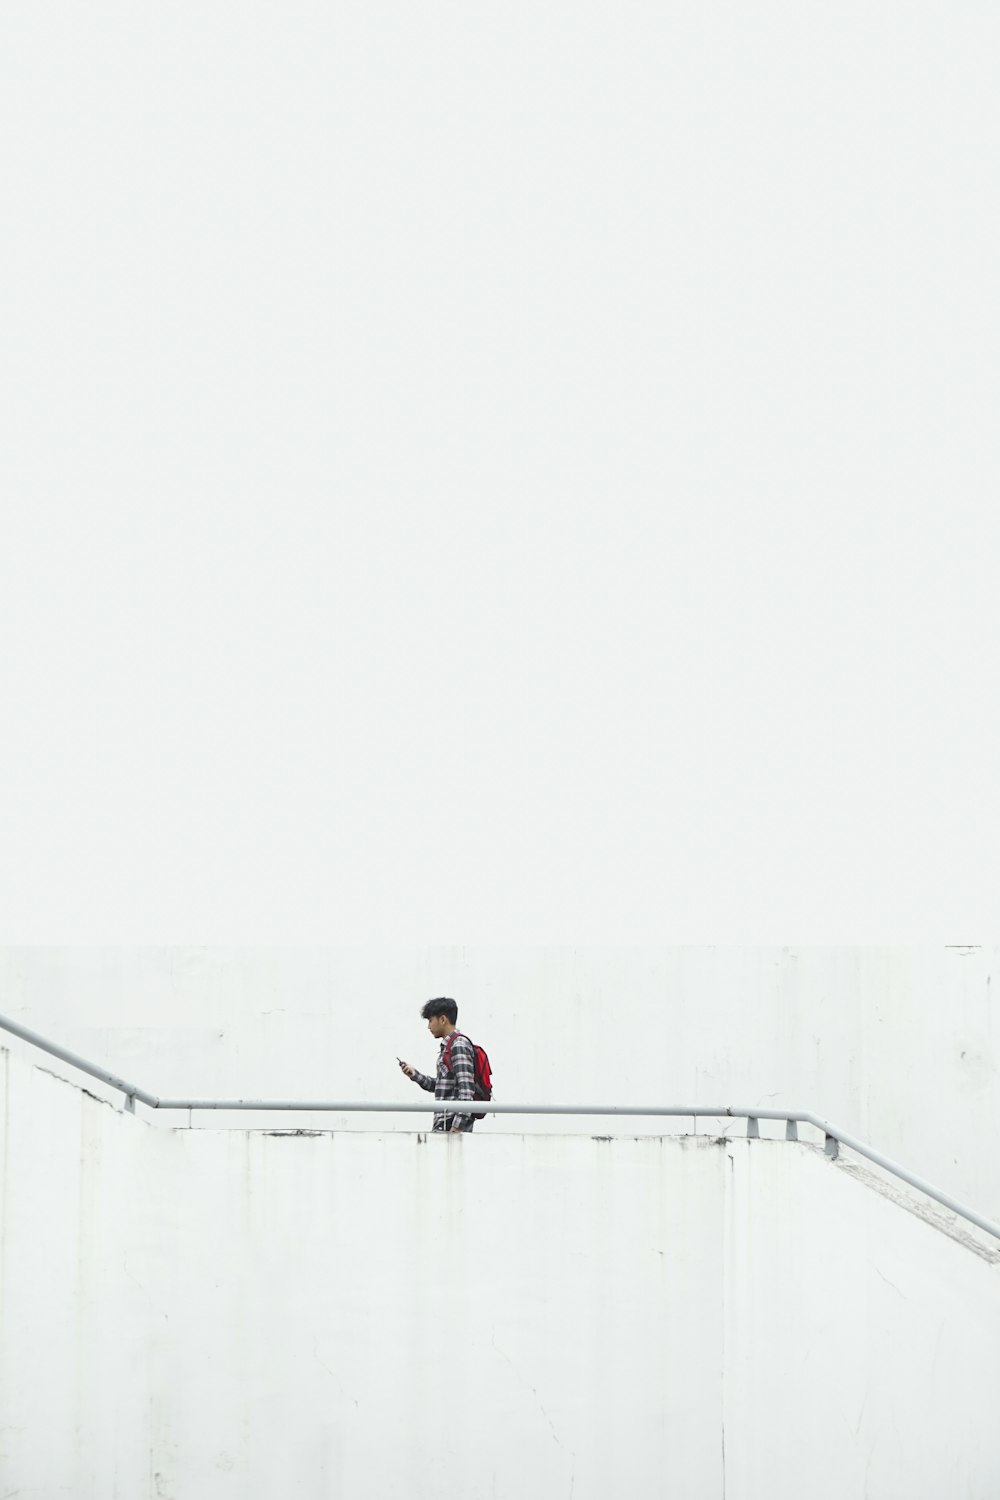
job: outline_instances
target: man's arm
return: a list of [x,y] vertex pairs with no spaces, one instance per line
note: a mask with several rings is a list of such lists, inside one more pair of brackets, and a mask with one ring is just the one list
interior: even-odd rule
[[401,1060],[397,1059],[404,1074],[426,1091],[435,1092],[436,1086],[436,1080],[428,1077]]
[[[451,1069],[456,1082],[456,1099],[470,1101],[475,1098],[475,1053],[471,1042],[464,1035],[456,1038],[451,1051]],[[468,1124],[470,1120],[470,1115],[455,1115],[452,1128],[459,1128]]]

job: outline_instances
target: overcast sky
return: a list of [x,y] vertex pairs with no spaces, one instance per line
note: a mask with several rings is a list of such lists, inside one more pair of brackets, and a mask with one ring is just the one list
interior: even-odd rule
[[996,778],[998,207],[997,10],[987,5],[604,4],[178,3],[158,7],[37,0],[6,5],[0,25],[0,506],[0,935],[6,942],[976,940],[995,932]]

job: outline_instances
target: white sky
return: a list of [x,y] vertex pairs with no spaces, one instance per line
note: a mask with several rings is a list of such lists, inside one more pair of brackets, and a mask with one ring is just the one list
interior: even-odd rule
[[996,930],[998,218],[998,11],[983,4],[602,4],[176,3],[154,6],[13,0],[0,16],[0,940],[28,942],[978,941]]

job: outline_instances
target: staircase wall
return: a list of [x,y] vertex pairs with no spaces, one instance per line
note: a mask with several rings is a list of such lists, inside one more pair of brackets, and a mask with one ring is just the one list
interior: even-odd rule
[[1000,1492],[1000,1452],[993,1417],[1000,1372],[1000,1267],[806,1145],[739,1139],[513,1134],[447,1138],[393,1132],[290,1134],[157,1129],[5,1054],[0,1153],[0,1493],[24,1500],[235,1500],[430,1497],[467,1492],[500,1500],[684,1497],[688,1500],[884,1500],[957,1494],[991,1500]]

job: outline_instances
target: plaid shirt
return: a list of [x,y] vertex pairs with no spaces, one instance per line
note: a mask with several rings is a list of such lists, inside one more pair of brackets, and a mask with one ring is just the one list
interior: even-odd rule
[[[437,1100],[472,1100],[475,1096],[475,1055],[473,1044],[461,1033],[454,1031],[441,1044],[437,1065],[436,1079],[415,1071],[414,1080],[424,1091],[433,1092]],[[449,1131],[455,1124],[459,1130],[472,1130],[474,1122],[474,1116],[439,1111],[435,1112],[433,1127],[434,1131]],[[451,1069],[445,1063],[445,1048],[451,1042]]]

